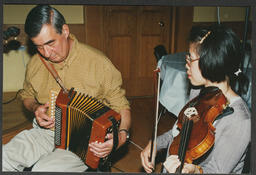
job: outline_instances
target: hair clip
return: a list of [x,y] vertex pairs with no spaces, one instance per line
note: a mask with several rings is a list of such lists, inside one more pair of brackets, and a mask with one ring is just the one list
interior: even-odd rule
[[212,31],[208,31],[208,32],[199,42],[201,45],[203,42],[208,36],[211,32]]
[[240,68],[235,72],[233,73],[237,76],[242,72]]

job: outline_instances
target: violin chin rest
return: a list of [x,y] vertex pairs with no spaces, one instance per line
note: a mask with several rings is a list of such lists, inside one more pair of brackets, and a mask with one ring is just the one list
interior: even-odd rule
[[217,120],[218,120],[233,113],[234,111],[234,109],[233,108],[228,106],[229,107],[226,107],[223,111],[216,119]]

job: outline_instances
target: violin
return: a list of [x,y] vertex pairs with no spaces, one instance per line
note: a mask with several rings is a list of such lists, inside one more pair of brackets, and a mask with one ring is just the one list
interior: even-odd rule
[[177,125],[180,130],[180,133],[174,139],[170,147],[169,152],[170,155],[178,155],[181,163],[177,170],[180,174],[182,169],[185,162],[191,164],[195,160],[201,157],[205,154],[211,149],[214,144],[215,138],[215,129],[213,123],[217,117],[223,113],[228,104],[228,102],[226,98],[220,89],[212,86],[213,87],[207,87],[201,90],[200,94],[185,105],[179,114],[178,118]]

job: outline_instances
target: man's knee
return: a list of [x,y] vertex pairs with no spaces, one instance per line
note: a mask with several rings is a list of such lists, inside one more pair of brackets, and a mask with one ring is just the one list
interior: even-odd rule
[[83,172],[87,170],[88,168],[81,160],[77,155],[68,151],[59,149],[56,149],[56,150],[44,156],[33,166],[32,171],[51,172]]
[[12,161],[12,157],[9,157],[11,158],[8,157],[12,155],[8,155],[8,151],[6,151],[6,145],[3,145],[2,148],[2,169],[3,173],[5,171],[22,171],[23,168],[22,167],[17,165],[16,168],[11,164],[16,164],[14,163],[16,162]]
[[56,163],[55,165],[51,164],[52,165],[47,164],[37,163],[32,167],[31,171],[34,172],[85,172],[88,168],[87,166],[83,165],[73,166],[69,166],[63,165]]

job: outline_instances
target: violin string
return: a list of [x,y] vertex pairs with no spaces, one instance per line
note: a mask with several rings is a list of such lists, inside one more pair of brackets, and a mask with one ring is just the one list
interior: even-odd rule
[[143,148],[131,140],[129,140],[129,142],[142,151],[143,149]]
[[[180,158],[179,156],[181,162],[184,162],[186,151],[186,147],[185,149],[186,145],[186,140],[189,128],[188,124],[189,125],[188,119],[186,118],[182,127],[183,131],[182,134],[182,138],[180,139],[182,139],[180,143],[182,144],[181,147],[180,154],[179,152],[180,156],[179,154]],[[183,164],[179,165],[181,166],[180,168],[182,169],[183,168]]]
[[179,156],[181,163],[180,168],[179,166],[180,173],[184,165],[184,162],[186,154],[187,146],[190,138],[189,138],[191,133],[191,129],[193,125],[193,121],[186,118],[185,117],[184,125],[183,123],[182,129],[184,128],[182,135],[182,136],[181,140],[182,139],[180,143],[182,144],[181,147],[181,152],[179,152]]
[[182,159],[183,155],[182,153],[184,152],[184,140],[186,133],[186,125],[187,127],[186,123],[187,124],[186,120],[187,122],[186,118],[182,126],[181,137],[181,139],[179,149],[179,153],[178,154],[180,159]]

